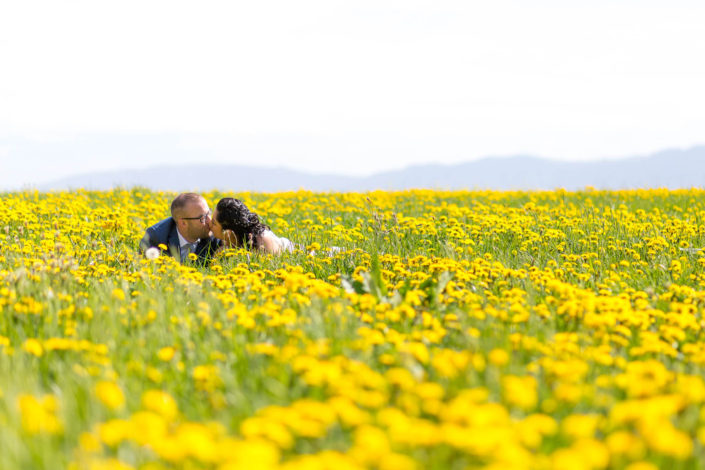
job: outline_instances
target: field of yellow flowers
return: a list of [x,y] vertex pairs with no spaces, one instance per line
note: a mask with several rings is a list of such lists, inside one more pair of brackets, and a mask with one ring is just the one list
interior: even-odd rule
[[[135,251],[145,228],[166,216],[173,193],[134,191],[46,193],[29,191],[1,194],[0,212],[0,469],[218,469],[406,470],[417,469],[700,469],[705,463],[705,320],[705,191],[459,192],[420,191],[353,194],[287,193],[236,193],[279,235],[288,237],[302,248],[279,257],[230,250],[208,266],[180,265],[169,258],[146,259]],[[211,208],[224,193],[205,193]]]

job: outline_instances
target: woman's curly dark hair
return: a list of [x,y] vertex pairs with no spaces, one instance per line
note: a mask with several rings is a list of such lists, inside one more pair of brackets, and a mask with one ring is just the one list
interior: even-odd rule
[[266,225],[262,224],[257,214],[251,212],[243,202],[237,199],[227,197],[221,199],[217,204],[217,220],[224,230],[230,230],[235,234],[238,246],[242,247],[246,244],[249,249],[259,248],[259,236],[265,231],[271,229]]

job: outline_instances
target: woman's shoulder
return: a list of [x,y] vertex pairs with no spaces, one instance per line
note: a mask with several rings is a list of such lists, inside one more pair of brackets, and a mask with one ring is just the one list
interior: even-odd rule
[[266,230],[258,235],[259,240],[259,244],[265,251],[270,252],[279,252],[279,241],[277,236],[270,230]]
[[274,253],[278,253],[284,251],[290,251],[293,246],[289,240],[285,238],[279,237],[270,230],[266,230],[260,234],[260,238],[261,244],[268,252]]

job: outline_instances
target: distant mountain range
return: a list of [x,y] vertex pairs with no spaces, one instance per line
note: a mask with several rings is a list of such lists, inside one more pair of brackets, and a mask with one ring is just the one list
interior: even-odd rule
[[375,174],[367,177],[351,177],[336,175],[318,175],[282,168],[271,169],[258,167],[233,165],[211,165],[166,166],[147,169],[89,173],[56,180],[38,187],[43,190],[86,188],[95,189],[142,186],[157,190],[196,190],[217,189],[233,191],[260,191],[267,192],[303,189],[315,191],[343,191],[396,190],[415,188],[454,189],[547,189],[564,188],[568,190],[582,189],[588,186],[604,189],[651,188],[657,187],[676,188],[704,187],[705,183],[705,145],[685,150],[667,150],[649,156],[586,162],[555,161],[531,156],[491,157],[454,165],[429,164]]

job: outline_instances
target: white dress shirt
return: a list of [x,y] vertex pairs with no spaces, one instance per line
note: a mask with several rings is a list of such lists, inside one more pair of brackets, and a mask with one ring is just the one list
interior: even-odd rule
[[201,239],[198,239],[192,243],[187,241],[181,234],[177,229],[177,233],[179,240],[181,261],[188,259],[188,254],[195,252],[196,247]]

